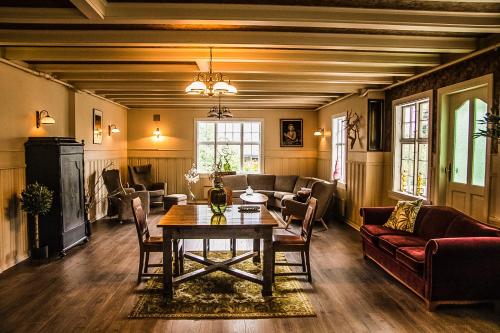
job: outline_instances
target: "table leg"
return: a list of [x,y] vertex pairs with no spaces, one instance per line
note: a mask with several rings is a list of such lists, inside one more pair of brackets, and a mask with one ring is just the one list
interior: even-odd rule
[[180,275],[179,255],[179,240],[175,239],[174,241],[173,239],[173,246],[174,264],[174,276],[176,276]]
[[264,249],[263,268],[262,272],[263,276],[263,281],[262,296],[272,296],[272,257],[272,229],[269,234],[264,239]]
[[257,252],[257,256],[253,258],[253,262],[255,263],[259,263],[261,261],[260,254],[260,239],[254,239],[253,242],[253,251],[256,252]]
[[168,299],[172,299],[173,295],[172,270],[172,236],[165,227],[163,230],[163,290],[164,296]]

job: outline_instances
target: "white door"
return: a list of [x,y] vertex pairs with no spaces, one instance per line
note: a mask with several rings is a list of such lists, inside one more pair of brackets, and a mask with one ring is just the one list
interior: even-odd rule
[[449,95],[449,118],[450,122],[447,176],[448,178],[446,198],[447,205],[455,208],[481,221],[486,222],[488,217],[488,200],[489,152],[487,148],[487,140],[483,137],[475,138],[473,134],[486,127],[478,122],[483,119],[488,109],[487,101],[488,87],[485,86]]

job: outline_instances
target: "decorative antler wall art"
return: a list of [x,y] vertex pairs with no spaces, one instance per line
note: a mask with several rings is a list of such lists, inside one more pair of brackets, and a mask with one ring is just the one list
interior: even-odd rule
[[347,114],[345,122],[345,128],[347,132],[348,139],[350,140],[350,148],[353,149],[355,142],[358,140],[359,134],[360,116],[355,113],[353,114],[352,109],[351,111],[347,111]]

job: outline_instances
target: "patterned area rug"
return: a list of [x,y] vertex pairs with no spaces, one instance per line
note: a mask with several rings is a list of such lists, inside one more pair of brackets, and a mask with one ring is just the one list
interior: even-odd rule
[[[174,296],[172,301],[166,302],[162,295],[162,284],[160,278],[154,278],[148,281],[145,289],[140,291],[141,295],[128,318],[158,318],[181,319],[242,319],[288,317],[305,317],[316,316],[311,303],[306,294],[302,291],[299,281],[294,277],[276,277],[272,297],[262,297],[261,292],[261,286],[257,284],[234,277],[223,272],[218,271],[181,284],[174,288]],[[255,274],[260,273],[260,264],[254,264],[250,259],[232,266]],[[214,260],[219,261],[229,258],[229,254],[224,252],[211,252],[209,257]],[[189,272],[198,269],[201,265],[186,259],[185,264],[185,271]],[[277,266],[277,271],[285,272],[291,270],[288,266]],[[280,262],[285,260],[285,256],[277,254],[277,258]]]

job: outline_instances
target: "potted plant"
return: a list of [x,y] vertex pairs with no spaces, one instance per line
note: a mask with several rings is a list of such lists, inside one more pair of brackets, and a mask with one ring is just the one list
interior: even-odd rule
[[48,245],[40,246],[39,227],[39,216],[47,214],[52,206],[53,196],[53,191],[49,190],[46,186],[39,184],[37,182],[28,185],[22,192],[21,197],[22,209],[34,218],[34,222],[35,242],[34,246],[31,250],[31,257],[34,259],[41,259],[48,258]]

